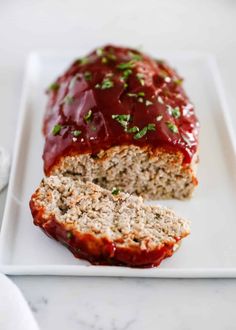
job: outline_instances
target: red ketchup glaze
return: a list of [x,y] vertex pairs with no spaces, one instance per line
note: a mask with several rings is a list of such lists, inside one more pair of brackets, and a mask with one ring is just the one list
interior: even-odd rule
[[77,154],[88,153],[95,154],[116,145],[130,145],[160,147],[170,151],[181,151],[184,156],[184,163],[190,163],[193,156],[196,152],[198,144],[198,138],[199,124],[194,112],[194,108],[182,88],[182,78],[167,64],[163,61],[157,61],[135,50],[126,48],[116,47],[109,45],[94,51],[86,57],[75,61],[67,71],[55,81],[48,90],[48,100],[43,129],[46,139],[43,156],[45,173],[49,174],[52,167],[59,161],[60,157],[71,154]]
[[[98,238],[88,233],[80,233],[70,230],[70,225],[67,226],[56,221],[54,217],[44,219],[44,209],[38,209],[31,198],[30,206],[35,225],[39,226],[48,236],[55,239],[65,245],[73,253],[76,258],[84,259],[89,261],[95,265],[112,265],[145,268],[155,267],[159,265],[163,259],[170,257],[173,253],[173,248],[174,244],[165,245],[161,248],[150,250],[142,250],[138,247],[134,246],[129,248],[125,248],[114,242],[109,241],[107,238]],[[176,238],[176,242],[178,242],[179,238]]]

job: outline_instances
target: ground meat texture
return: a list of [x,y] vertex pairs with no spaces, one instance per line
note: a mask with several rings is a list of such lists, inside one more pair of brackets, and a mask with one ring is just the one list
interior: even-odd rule
[[146,199],[171,199],[169,198],[183,199],[191,197],[193,190],[197,184],[197,180],[195,174],[197,162],[197,156],[193,161],[191,165],[187,164],[183,165],[183,157],[182,153],[166,152],[160,149],[154,151],[146,146],[142,148],[135,146],[123,146],[119,147],[113,147],[106,151],[102,151],[97,154],[92,156],[87,154],[81,155],[73,155],[62,158],[52,170],[52,174],[56,175],[62,173],[65,175],[77,176],[84,181],[91,181],[111,191],[113,187],[117,187],[122,190],[131,194],[139,195]]
[[172,211],[166,208],[158,206],[148,206],[144,205],[142,198],[114,190],[113,193],[88,181],[83,182],[79,179],[58,175],[60,176],[50,176],[43,179],[39,187],[33,195],[30,202],[30,206],[35,225],[39,226],[50,236],[60,241],[68,247],[76,257],[86,259],[95,264],[121,265],[135,267],[150,267],[159,265],[164,258],[171,256],[182,239],[189,234],[189,222],[179,217]]

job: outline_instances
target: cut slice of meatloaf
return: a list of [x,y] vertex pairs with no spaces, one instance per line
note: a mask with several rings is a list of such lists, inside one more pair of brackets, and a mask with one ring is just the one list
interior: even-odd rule
[[75,155],[62,157],[52,171],[52,175],[57,175],[61,173],[68,176],[75,175],[85,182],[91,181],[110,191],[114,186],[125,192],[132,194],[139,195],[146,199],[171,199],[169,198],[183,199],[191,197],[193,191],[197,183],[196,174],[197,156],[193,159],[192,163],[183,165],[183,154],[180,152],[167,152],[161,149],[153,150],[147,147],[141,148],[137,146],[118,146],[112,147],[108,150],[99,152],[96,156],[91,157],[90,154]]
[[176,215],[173,211],[163,207],[144,205],[142,198],[119,192],[116,188],[111,192],[91,182],[83,182],[79,179],[63,176],[50,176],[43,179],[39,187],[31,198],[30,205],[35,224],[43,229],[47,235],[61,242],[69,248],[76,257],[89,260],[93,264],[121,265],[135,267],[147,267],[158,266],[163,259],[172,255],[182,239],[189,234],[189,223]]

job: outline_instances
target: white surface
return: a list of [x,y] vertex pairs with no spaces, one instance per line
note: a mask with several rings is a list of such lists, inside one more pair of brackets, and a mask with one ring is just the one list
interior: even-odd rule
[[0,305],[0,329],[7,330],[39,330],[39,329],[28,305],[17,286],[12,282],[5,276],[0,274],[0,290],[1,294]]
[[[194,50],[209,51],[215,55],[218,61],[231,111],[234,127],[236,127],[236,87],[235,83],[236,71],[236,41],[235,37],[236,25],[236,2],[232,0],[208,0],[204,1],[190,0],[149,0],[93,1],[69,0],[65,1],[51,0],[30,0],[6,1],[0,3],[0,96],[1,100],[0,141],[2,146],[12,149],[14,139],[22,84],[22,74],[25,57],[32,49],[47,49],[51,47],[59,49],[91,48],[111,41],[134,46],[142,44],[146,48],[154,44],[163,50]],[[70,330],[89,330],[94,329],[115,330],[154,330],[158,328],[166,330],[197,330],[201,329],[234,330],[236,322],[236,280],[188,280],[91,278],[41,277],[13,277],[14,281],[22,290],[30,304],[43,330],[65,330],[69,326]],[[0,212],[2,215],[6,191],[0,194]],[[127,325],[126,320],[137,319],[136,323]]]
[[10,159],[9,152],[7,152],[4,148],[0,147],[0,192],[4,189],[8,182],[10,166]]
[[[31,214],[28,205],[30,197],[42,178],[42,170],[41,153],[43,149],[43,138],[41,132],[41,126],[46,97],[43,92],[53,79],[66,68],[76,56],[84,56],[87,52],[76,51],[71,55],[59,56],[54,53],[40,55],[36,53],[31,55],[28,64],[17,139],[16,152],[13,159],[12,169],[0,241],[0,269],[9,274],[85,275],[98,276],[191,277],[236,277],[236,242],[234,235],[236,228],[235,216],[236,212],[236,207],[234,202],[236,198],[236,154],[233,149],[236,145],[232,145],[227,130],[231,131],[230,117],[227,121],[230,127],[226,126],[225,117],[228,113],[220,97],[224,91],[216,89],[217,68],[212,58],[199,54],[185,53],[176,55],[160,54],[161,58],[167,59],[186,79],[185,88],[198,109],[197,113],[201,124],[200,159],[200,166],[198,176],[200,184],[193,198],[187,201],[166,201],[160,203],[171,207],[178,213],[192,221],[192,234],[183,242],[181,247],[173,257],[165,260],[158,268],[148,269],[134,269],[126,267],[94,266],[85,261],[75,259],[73,255],[61,245],[47,237],[33,226]],[[223,222],[221,212],[222,208],[227,221]],[[156,51],[154,47],[151,52],[155,57]],[[227,241],[221,238],[227,236]]]

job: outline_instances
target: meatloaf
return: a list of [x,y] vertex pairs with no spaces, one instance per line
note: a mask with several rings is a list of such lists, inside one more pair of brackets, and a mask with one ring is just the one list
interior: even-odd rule
[[44,120],[43,130],[45,137],[45,145],[43,154],[45,175],[75,175],[85,182],[90,181],[110,190],[115,186],[128,193],[139,195],[147,199],[160,199],[173,198],[182,199],[190,197],[197,183],[196,172],[196,167],[198,160],[198,138],[199,124],[194,111],[194,107],[187,96],[183,88],[183,79],[164,61],[154,59],[136,50],[108,45],[102,48],[98,48],[87,56],[76,60],[48,89],[48,102]]
[[171,210],[158,206],[145,206],[141,197],[132,196],[115,189],[111,192],[90,182],[83,182],[79,178],[60,175],[45,177],[31,199],[30,205],[35,224],[39,226],[50,236],[61,242],[69,248],[76,257],[86,259],[95,264],[121,265],[135,267],[146,267],[157,266],[165,258],[171,256],[179,244],[182,238],[189,234],[189,226],[188,222],[177,216]]

